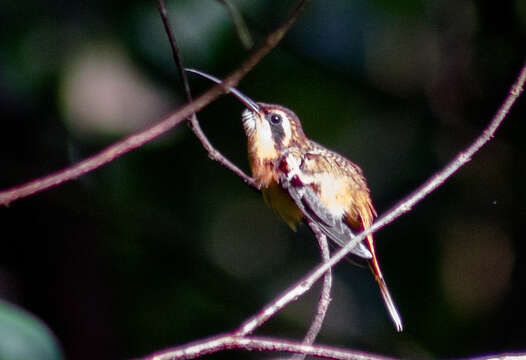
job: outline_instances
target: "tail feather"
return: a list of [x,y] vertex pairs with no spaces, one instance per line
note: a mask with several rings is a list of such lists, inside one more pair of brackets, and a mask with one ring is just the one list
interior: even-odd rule
[[374,247],[371,240],[368,239],[370,250],[371,248],[372,258],[369,262],[369,266],[377,282],[387,310],[392,320],[397,331],[399,332],[403,331],[403,326],[401,317],[393,300],[391,296],[386,283],[384,279],[378,262],[374,251]]
[[377,280],[380,290],[382,296],[386,307],[391,318],[397,331],[399,332],[403,331],[403,326],[401,317],[392,298],[385,282],[382,277],[375,280]]

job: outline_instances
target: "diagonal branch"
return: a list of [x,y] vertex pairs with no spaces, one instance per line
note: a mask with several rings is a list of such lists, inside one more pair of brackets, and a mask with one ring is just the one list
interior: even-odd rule
[[151,141],[170,130],[177,125],[194,112],[200,110],[222,94],[221,88],[212,88],[190,104],[188,104],[176,111],[157,124],[143,131],[134,134],[122,140],[107,147],[98,153],[64,169],[58,171],[17,186],[10,188],[0,192],[0,205],[8,205],[14,201],[34,194],[74,179],[100,167],[112,161],[118,157]]
[[[331,258],[329,262],[320,265],[300,281],[296,287],[291,291],[296,296],[300,296],[316,281],[322,276],[324,272],[337,263],[343,258],[361,241],[368,235],[380,229],[412,209],[415,205],[436,189],[463,166],[469,162],[475,153],[479,151],[484,145],[492,139],[498,128],[509,112],[514,103],[523,91],[524,84],[526,80],[526,62],[525,62],[517,79],[511,88],[509,93],[505,100],[487,127],[475,141],[463,151],[462,151],[445,167],[434,175],[423,184],[385,214],[377,219],[373,225],[355,237],[346,246],[342,248]],[[286,294],[274,301],[283,303],[282,298],[289,297],[293,294]]]
[[[0,192],[0,205],[7,205],[14,201],[34,194],[74,179],[108,163],[116,158],[149,142],[170,130],[193,113],[203,108],[222,94],[225,90],[218,85],[213,87],[191,103],[184,106],[171,114],[157,124],[147,129],[132,135],[106,148],[92,156],[69,167],[17,186],[12,187]],[[263,45],[243,62],[238,69],[225,78],[223,84],[227,87],[235,87],[240,80],[265,56],[279,43],[295,21],[308,2],[307,0],[300,0],[286,21],[267,37]],[[218,155],[214,151],[208,154],[213,159]]]
[[[203,340],[158,352],[146,358],[147,360],[189,359],[224,350],[235,349],[266,351],[284,351],[335,359],[367,359],[376,360],[385,358],[379,356],[321,346],[305,345],[287,341],[246,336],[287,305],[309,290],[318,279],[334,265],[347,255],[354,246],[369,234],[378,230],[407,212],[415,205],[437,188],[459,169],[469,161],[475,153],[491,139],[517,99],[523,91],[524,84],[526,80],[526,61],[521,71],[504,102],[488,126],[482,133],[471,145],[457,155],[445,168],[438,172],[416,190],[381,217],[370,227],[358,235],[326,262],[318,266],[266,306],[259,312],[244,322],[240,328],[232,333]],[[473,358],[483,360],[526,360],[526,354],[508,355],[504,354],[496,356]]]
[[318,266],[253,316],[244,322],[240,328],[236,331],[234,335],[243,336],[251,333],[284,307],[308,291],[312,286],[324,273],[350,253],[352,249],[368,235],[382,228],[407,212],[414,206],[442,184],[459,169],[467,163],[477,151],[491,139],[517,99],[523,91],[523,87],[526,80],[526,61],[521,71],[504,102],[488,126],[482,133],[471,145],[461,152],[445,167],[434,175],[408,196],[379,218],[369,227],[355,237],[345,246],[338,250],[330,260]]

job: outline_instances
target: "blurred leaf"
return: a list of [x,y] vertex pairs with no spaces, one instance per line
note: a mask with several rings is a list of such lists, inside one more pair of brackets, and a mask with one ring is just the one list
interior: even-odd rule
[[42,321],[21,309],[4,302],[0,302],[0,359],[12,360],[21,359],[46,360],[54,360],[63,358],[60,348],[53,334]]

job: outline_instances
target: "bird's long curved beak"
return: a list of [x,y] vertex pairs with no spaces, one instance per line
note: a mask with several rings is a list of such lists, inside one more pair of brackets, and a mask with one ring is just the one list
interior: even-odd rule
[[229,87],[224,86],[221,80],[211,75],[195,69],[189,68],[185,68],[185,71],[197,74],[210,80],[220,85],[235,96],[246,106],[252,110],[256,112],[260,112],[261,110],[260,106],[254,101],[250,98],[235,88]]

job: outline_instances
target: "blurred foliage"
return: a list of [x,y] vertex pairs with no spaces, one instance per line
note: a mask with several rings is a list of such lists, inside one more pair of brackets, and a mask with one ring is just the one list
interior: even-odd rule
[[[167,347],[232,329],[320,261],[313,235],[305,228],[294,234],[264,205],[259,194],[209,158],[186,126],[180,126],[171,133],[78,180],[1,208],[0,297],[25,309],[42,319],[56,336],[68,359],[137,357]],[[379,214],[385,211],[442,166],[479,134],[500,105],[526,57],[526,8],[524,0],[489,1],[343,0],[327,2],[314,1],[282,43],[243,80],[238,88],[256,100],[283,104],[300,115],[307,135],[354,160],[365,170]],[[521,98],[492,142],[448,183],[405,216],[375,235],[385,276],[405,321],[405,333],[395,334],[369,272],[344,263],[336,267],[333,301],[319,342],[409,358],[455,357],[526,349],[526,267],[523,228],[526,213],[525,132],[526,99]],[[184,101],[155,2],[132,1],[3,2],[0,16],[0,101],[2,125],[0,148],[0,188],[6,188],[59,169],[88,156],[129,133],[147,127]],[[168,1],[168,10],[187,65],[221,76],[233,70],[247,56],[225,7],[213,0]],[[215,145],[236,163],[247,169],[245,139],[238,119],[243,106],[232,97],[223,97],[199,113],[203,128]],[[236,1],[257,44],[286,14],[295,1]],[[311,319],[318,294],[316,289],[264,326],[259,333],[300,339]],[[217,358],[270,357],[260,354],[238,352],[213,355]],[[210,86],[205,80],[190,77],[196,95]],[[0,318],[0,329],[9,326]]]
[[40,320],[18,308],[4,302],[0,302],[0,359],[8,359],[12,360],[23,359],[56,360],[62,359],[61,352],[54,337],[46,326],[42,324]]

